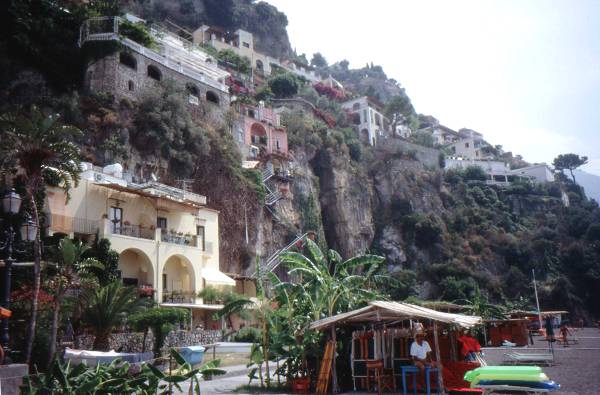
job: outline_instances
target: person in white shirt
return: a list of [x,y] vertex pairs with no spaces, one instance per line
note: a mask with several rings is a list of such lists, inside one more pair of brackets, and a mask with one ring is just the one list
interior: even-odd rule
[[424,339],[424,335],[422,332],[418,332],[415,337],[415,340],[412,344],[410,348],[410,355],[415,366],[424,371],[426,366],[435,367],[435,361],[431,360],[431,355],[432,350],[428,342]]

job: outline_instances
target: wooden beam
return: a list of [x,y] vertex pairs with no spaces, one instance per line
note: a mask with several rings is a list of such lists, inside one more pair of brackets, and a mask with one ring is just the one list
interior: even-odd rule
[[337,362],[337,349],[336,332],[336,328],[335,324],[334,324],[331,329],[331,335],[333,343],[332,371],[331,369],[332,375],[332,391],[333,395],[338,393],[337,372],[336,366]]
[[439,342],[438,327],[437,323],[434,319],[433,324],[435,350],[438,372],[438,386],[442,395],[445,395],[445,391],[443,377],[443,364],[441,358],[440,347]]

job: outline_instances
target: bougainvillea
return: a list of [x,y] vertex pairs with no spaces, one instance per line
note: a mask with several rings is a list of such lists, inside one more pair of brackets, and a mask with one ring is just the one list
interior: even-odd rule
[[321,95],[325,95],[331,100],[340,101],[344,101],[346,98],[346,94],[342,90],[332,87],[323,84],[319,82],[314,85],[314,89]]

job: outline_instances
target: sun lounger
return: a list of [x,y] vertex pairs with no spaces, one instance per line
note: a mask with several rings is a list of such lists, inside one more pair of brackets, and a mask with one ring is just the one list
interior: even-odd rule
[[505,363],[514,364],[543,364],[550,365],[554,363],[554,356],[550,353],[526,353],[510,352],[504,354],[505,359],[504,360]]

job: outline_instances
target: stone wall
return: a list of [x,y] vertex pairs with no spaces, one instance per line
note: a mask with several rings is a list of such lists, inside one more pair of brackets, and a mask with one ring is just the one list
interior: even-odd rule
[[404,139],[396,137],[379,137],[377,141],[375,149],[381,153],[387,154],[404,153],[414,152],[417,160],[427,167],[438,169],[440,169],[440,150],[412,143]]
[[[170,348],[206,344],[210,344],[221,340],[222,334],[220,330],[196,330],[190,331],[178,330],[176,331],[171,331],[167,336],[163,350],[164,353]],[[142,352],[143,333],[133,332],[112,333],[109,341],[110,349],[120,352],[127,352],[131,353],[138,352]],[[94,335],[83,335],[77,337],[75,345],[76,349],[84,349],[91,350],[94,339]],[[149,332],[146,341],[145,351],[150,351],[153,347],[154,337],[151,330]]]
[[[230,100],[228,92],[223,92],[169,68],[143,55],[131,50],[124,50],[103,58],[93,63],[87,68],[85,78],[85,86],[88,91],[95,92],[108,92],[119,98],[138,99],[144,92],[157,86],[158,81],[148,75],[148,67],[154,67],[159,71],[161,80],[174,80],[184,88],[188,87],[195,88],[198,101],[198,105],[190,104],[190,106],[203,106],[220,117],[229,108]],[[120,61],[121,53],[133,60],[135,68],[129,66]],[[219,104],[207,100],[207,93],[217,98]]]

